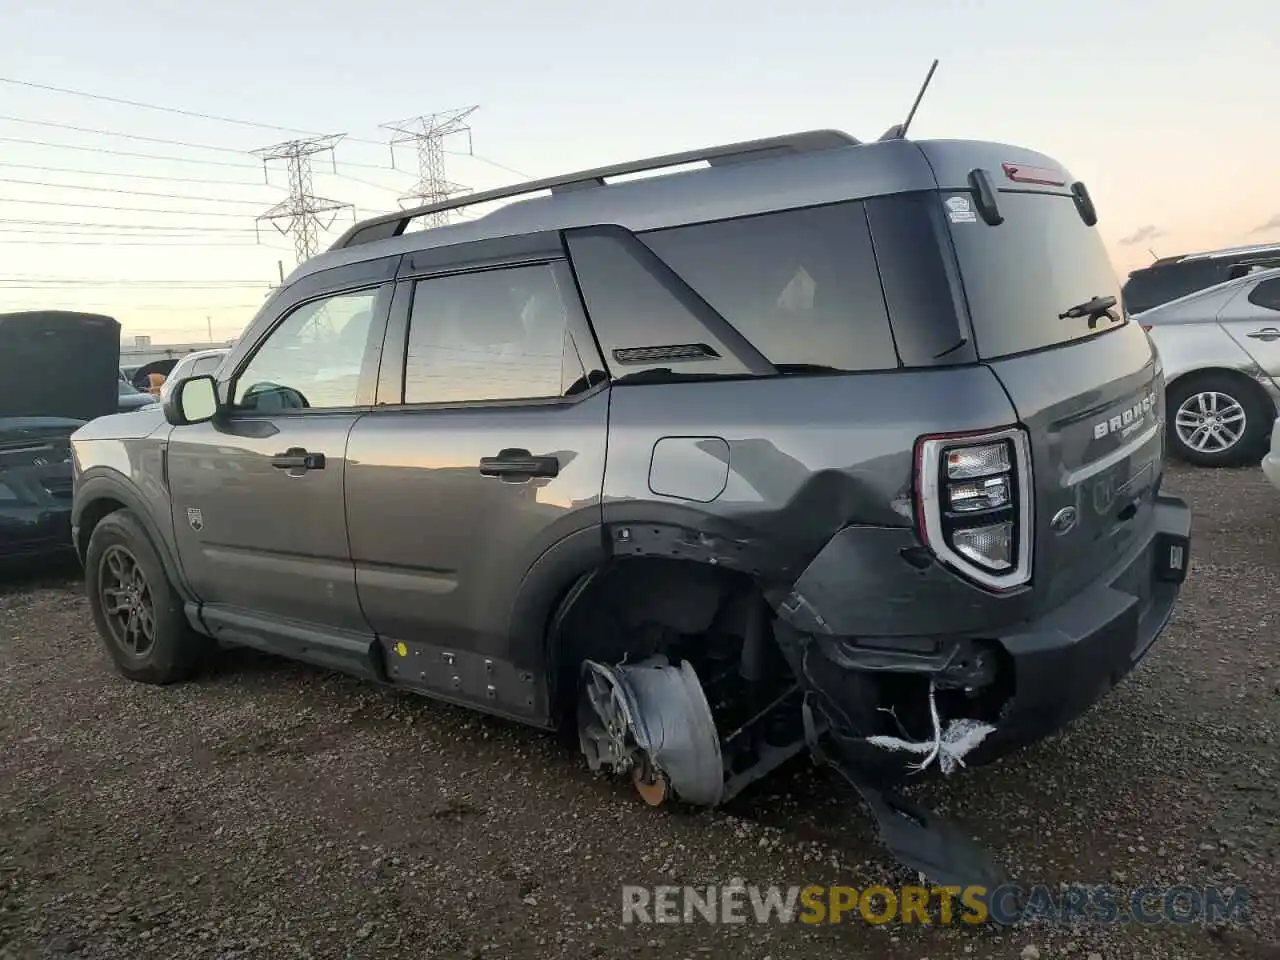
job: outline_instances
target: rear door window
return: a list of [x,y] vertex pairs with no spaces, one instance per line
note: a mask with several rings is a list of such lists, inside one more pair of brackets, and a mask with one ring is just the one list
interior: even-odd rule
[[[1047,193],[1001,192],[997,197],[1003,222],[993,227],[979,217],[952,213],[948,218],[979,357],[991,359],[1060,345],[1108,331],[1124,323],[1118,279],[1096,229],[1083,223],[1072,197]],[[1090,327],[1088,318],[1064,318],[1059,315],[1096,297],[1116,297],[1113,318],[1102,316]],[[954,195],[943,193],[944,203]],[[969,201],[968,194],[954,194]]]
[[896,369],[898,362],[863,204],[851,202],[651,231],[641,235],[644,243],[773,364],[784,369],[814,367],[856,371]]

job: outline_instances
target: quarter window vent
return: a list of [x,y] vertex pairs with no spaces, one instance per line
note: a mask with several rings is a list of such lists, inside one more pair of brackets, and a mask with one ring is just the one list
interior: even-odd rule
[[615,349],[611,352],[614,360],[620,364],[640,364],[660,361],[671,362],[684,362],[714,359],[719,359],[720,355],[712,348],[705,344],[679,344]]

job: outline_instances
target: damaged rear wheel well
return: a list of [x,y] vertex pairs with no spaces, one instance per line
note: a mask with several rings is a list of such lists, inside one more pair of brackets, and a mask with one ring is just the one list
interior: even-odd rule
[[800,688],[777,639],[773,612],[753,575],[707,563],[683,559],[632,557],[611,562],[582,581],[569,594],[551,632],[561,718],[576,719],[580,745],[592,769],[628,774],[649,803],[661,803],[669,794],[698,805],[717,805],[804,750],[806,743]]
[[765,604],[758,584],[747,574],[696,561],[647,557],[633,557],[608,562],[590,573],[568,592],[552,622],[549,653],[557,694],[557,708],[569,716],[577,692],[579,667],[589,658],[607,663],[638,660],[674,645],[714,633],[724,638],[736,635],[741,640],[748,625],[748,609]]

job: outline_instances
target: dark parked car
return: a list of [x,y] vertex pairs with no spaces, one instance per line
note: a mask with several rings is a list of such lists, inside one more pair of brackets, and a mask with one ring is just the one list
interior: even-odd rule
[[92,314],[46,311],[0,314],[0,560],[69,551],[72,547],[71,518],[73,476],[69,436],[89,419],[114,411],[120,329],[113,318]]
[[[1087,189],[1047,156],[999,143],[889,139],[863,144],[840,132],[819,131],[656,158],[490,191],[362,222],[281,285],[215,373],[177,381],[159,411],[104,418],[76,432],[76,532],[98,629],[121,672],[158,684],[191,677],[214,641],[259,648],[546,728],[573,721],[589,765],[631,776],[645,800],[716,805],[807,748],[834,765],[869,803],[893,852],[941,882],[974,881],[977,861],[942,824],[885,790],[908,772],[983,763],[1055,731],[1089,706],[1149,650],[1170,616],[1188,565],[1189,509],[1162,492],[1164,381],[1148,337],[1124,316]],[[414,219],[454,206],[526,198],[466,223],[405,233]],[[612,178],[700,162],[705,168],[610,183]]]
[[1257,271],[1280,267],[1280,244],[1262,244],[1190,254],[1184,254],[1162,258],[1143,268],[1131,272],[1123,288],[1123,302],[1128,313],[1137,314],[1177,299]]

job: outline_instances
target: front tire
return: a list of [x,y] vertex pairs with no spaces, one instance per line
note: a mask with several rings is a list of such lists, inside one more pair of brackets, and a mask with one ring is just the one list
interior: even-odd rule
[[156,550],[140,520],[130,510],[119,510],[104,517],[92,531],[85,558],[86,590],[98,632],[115,665],[127,678],[144,683],[166,684],[190,678],[201,668],[212,643],[192,630],[185,617],[182,600],[173,587]]
[[1226,467],[1256,464],[1265,452],[1276,415],[1274,408],[1262,390],[1242,377],[1220,372],[1209,372],[1185,377],[1168,386],[1166,400],[1168,449],[1172,455],[1191,464],[1208,467]]

